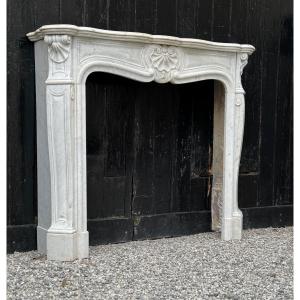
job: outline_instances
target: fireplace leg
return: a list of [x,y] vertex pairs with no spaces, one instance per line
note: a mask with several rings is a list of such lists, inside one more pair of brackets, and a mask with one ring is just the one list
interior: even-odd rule
[[236,94],[230,91],[225,91],[222,82],[215,81],[214,92],[214,123],[213,152],[213,160],[212,171],[213,175],[211,204],[212,222],[212,231],[221,231],[222,239],[226,240],[235,239],[240,239],[242,231],[242,214],[238,207],[238,177],[244,125],[244,94]]
[[76,221],[77,209],[74,200],[74,173],[73,175],[74,164],[73,135],[74,137],[72,113],[74,106],[72,97],[73,91],[72,84],[58,83],[54,84],[48,84],[46,88],[47,135],[48,137],[51,192],[47,210],[50,212],[50,226],[47,230],[46,243],[46,253],[48,259],[66,261],[75,260],[78,256],[78,231],[76,225]]

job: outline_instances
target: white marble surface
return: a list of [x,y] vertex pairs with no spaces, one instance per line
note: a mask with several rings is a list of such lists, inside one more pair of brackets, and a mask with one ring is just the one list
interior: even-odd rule
[[48,259],[65,261],[88,257],[88,244],[86,197],[86,134],[85,81],[91,72],[107,72],[143,82],[155,81],[159,83],[169,82],[179,84],[210,79],[216,80],[215,89],[213,177],[212,209],[213,230],[221,230],[223,240],[241,239],[242,223],[242,214],[238,208],[237,192],[239,164],[243,137],[244,117],[244,92],[241,82],[241,76],[250,54],[254,51],[254,47],[250,45],[229,44],[212,42],[202,40],[116,31],[110,31],[71,25],[46,25],[27,35],[35,44],[37,104],[38,182],[38,251],[47,255]]

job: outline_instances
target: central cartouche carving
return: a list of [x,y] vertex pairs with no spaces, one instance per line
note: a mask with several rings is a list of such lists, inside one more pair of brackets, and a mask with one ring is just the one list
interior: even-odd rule
[[178,54],[174,47],[164,46],[157,46],[152,49],[152,50],[149,56],[150,58],[151,63],[155,71],[155,80],[162,83],[167,82],[172,79],[172,71],[178,69],[179,61]]

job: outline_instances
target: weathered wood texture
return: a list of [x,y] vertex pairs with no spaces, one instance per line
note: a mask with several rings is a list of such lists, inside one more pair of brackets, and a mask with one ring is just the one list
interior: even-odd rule
[[[7,193],[8,251],[30,249],[35,246],[33,230],[36,218],[36,189],[35,84],[33,44],[26,39],[25,34],[45,24],[64,23],[114,30],[124,30],[198,38],[223,42],[253,43],[257,50],[251,57],[243,75],[243,82],[246,92],[246,107],[245,130],[240,172],[239,191],[239,201],[244,213],[244,227],[288,225],[292,223],[293,179],[293,0],[178,0],[50,0],[9,0],[7,4],[8,23],[7,42],[7,69],[8,167],[7,171],[8,179]],[[202,82],[180,86],[137,83],[123,78],[106,74],[91,74],[87,83],[88,216],[91,220],[88,226],[91,233],[91,243],[177,235],[209,230],[209,210],[211,186],[210,170],[212,151],[212,105],[213,93],[212,82]]]
[[[138,237],[141,229],[140,221],[145,215],[148,219],[157,215],[165,215],[177,213],[192,213],[204,210],[208,211],[211,190],[210,185],[211,179],[210,174],[212,139],[213,81],[207,81],[183,85],[148,83],[141,83],[113,75],[98,73],[94,73],[89,76],[87,83],[87,162],[88,218],[102,220],[102,226],[112,226],[112,219],[117,223],[109,231],[120,230],[123,225],[123,235],[131,239],[127,226],[124,226],[124,218],[135,227],[131,230],[134,234],[133,238]],[[197,228],[194,218],[190,226]],[[170,223],[164,231],[172,230]]]

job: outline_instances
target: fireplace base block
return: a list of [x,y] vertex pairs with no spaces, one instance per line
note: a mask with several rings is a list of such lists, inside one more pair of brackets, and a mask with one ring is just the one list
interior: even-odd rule
[[77,249],[77,234],[75,233],[56,233],[48,232],[47,235],[47,257],[50,261],[51,260],[72,261],[77,258],[78,258]]
[[241,239],[242,235],[242,233],[243,217],[242,212],[238,211],[240,212],[235,213],[232,218],[227,218],[223,219],[224,224],[223,225],[224,230],[221,233],[221,238],[224,240]]

